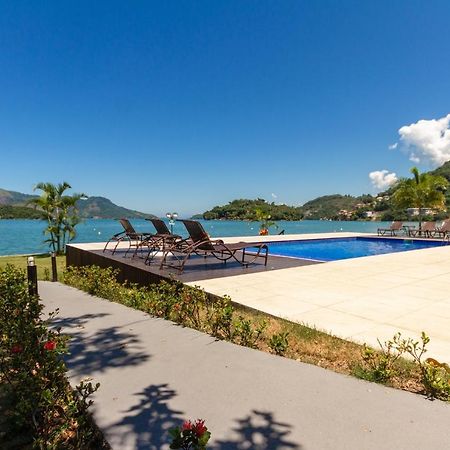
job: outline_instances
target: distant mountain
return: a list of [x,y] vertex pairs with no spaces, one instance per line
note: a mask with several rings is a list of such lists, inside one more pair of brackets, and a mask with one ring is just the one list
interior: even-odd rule
[[135,210],[131,210],[117,205],[110,200],[104,197],[90,197],[85,200],[80,200],[77,205],[79,210],[80,216],[84,218],[119,218],[123,217],[132,218],[156,218],[157,216],[150,214],[140,212]]
[[13,205],[11,206],[23,205],[34,197],[33,195],[25,194],[13,191],[3,190],[5,189],[0,189],[0,205]]
[[[90,197],[85,200],[80,200],[77,205],[82,218],[108,218],[115,219],[123,217],[132,218],[154,218],[156,216],[125,208],[115,204],[105,197]],[[38,196],[0,189],[0,218],[38,218],[40,213],[31,207],[26,204],[32,199]]]

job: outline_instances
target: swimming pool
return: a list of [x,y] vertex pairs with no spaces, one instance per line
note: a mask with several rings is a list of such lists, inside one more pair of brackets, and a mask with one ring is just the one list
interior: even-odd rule
[[399,252],[437,247],[448,244],[440,241],[430,241],[403,239],[369,238],[363,237],[353,237],[349,238],[335,238],[289,241],[267,243],[270,255],[280,256],[321,261],[332,261]]

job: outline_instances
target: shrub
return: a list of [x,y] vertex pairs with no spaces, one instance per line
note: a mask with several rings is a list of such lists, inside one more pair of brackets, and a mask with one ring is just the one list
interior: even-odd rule
[[234,330],[233,335],[233,342],[234,342],[240,345],[245,346],[252,348],[257,348],[257,343],[262,337],[265,329],[267,325],[265,321],[261,321],[255,324],[250,320],[246,319],[240,316],[233,321]]
[[[9,430],[28,434],[35,448],[88,448],[88,444],[94,437],[86,411],[90,404],[88,398],[98,387],[90,383],[77,386],[76,393],[71,390],[65,375],[67,369],[61,355],[67,353],[67,336],[60,335],[60,329],[55,330],[49,329],[46,322],[41,319],[43,307],[37,296],[31,296],[28,292],[28,286],[24,271],[9,265],[0,270],[0,336],[1,340],[0,353],[1,364],[0,373],[3,394],[13,406],[8,411]],[[49,315],[49,321],[55,316],[56,312]]]
[[426,394],[431,398],[438,398],[444,400],[450,400],[450,369],[447,364],[443,364],[431,358],[424,360],[424,355],[427,351],[426,345],[431,341],[429,337],[422,331],[420,341],[416,341],[411,338],[402,339],[400,333],[397,334],[396,344],[399,351],[410,355],[418,366],[420,370],[421,380]]
[[273,334],[271,338],[268,343],[269,347],[273,353],[274,353],[280,356],[284,356],[289,346],[289,342],[288,338],[289,334],[288,332],[282,332],[274,334]]
[[362,353],[363,365],[355,367],[354,374],[357,376],[372,381],[383,383],[389,382],[399,371],[399,362],[401,357],[405,355],[409,355],[418,369],[420,376],[420,380],[424,393],[431,398],[438,398],[444,400],[450,400],[450,368],[447,364],[441,363],[432,358],[428,358],[424,361],[424,356],[427,351],[427,345],[431,339],[422,331],[420,342],[410,338],[402,338],[401,333],[396,333],[392,339],[383,345],[379,342],[381,350],[377,351],[365,345]]
[[357,375],[361,378],[380,383],[385,383],[390,381],[397,373],[396,361],[400,358],[402,352],[398,351],[395,344],[397,335],[395,335],[393,340],[388,341],[383,344],[378,340],[378,342],[381,350],[377,351],[365,345],[363,346],[362,355],[363,364],[360,368],[359,366]]
[[173,321],[179,324],[205,332],[219,339],[225,339],[241,345],[256,348],[259,341],[263,340],[266,325],[264,321],[254,322],[237,315],[229,297],[219,298],[213,300],[208,297],[204,290],[197,287],[187,286],[177,281],[168,282],[164,281],[147,287],[141,287],[119,283],[116,279],[117,271],[110,268],[104,269],[94,266],[85,266],[83,267],[68,267],[64,274],[65,283],[97,296],[121,303],[146,312],[152,315]]

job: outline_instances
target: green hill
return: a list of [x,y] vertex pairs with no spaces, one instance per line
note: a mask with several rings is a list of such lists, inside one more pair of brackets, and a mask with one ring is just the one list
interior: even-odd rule
[[283,205],[277,205],[274,203],[269,203],[262,199],[237,199],[223,206],[216,206],[212,209],[203,213],[203,218],[208,220],[212,219],[235,220],[255,220],[256,218],[255,209],[259,208],[267,214],[269,214],[273,220],[300,220],[302,217],[301,209],[298,207]]
[[358,208],[363,209],[365,205],[370,205],[374,200],[372,196],[368,195],[357,197],[346,195],[335,194],[333,195],[321,196],[304,204],[302,207],[302,211],[305,219],[309,219],[336,218],[340,215],[341,211],[352,211],[358,209]]
[[[272,220],[290,220],[313,219],[356,219],[365,217],[364,212],[369,210],[375,201],[373,197],[369,195],[364,195],[359,197],[355,197],[348,195],[335,194],[335,195],[322,196],[308,202],[301,207],[290,206],[282,204],[269,203],[262,199],[242,199],[234,200],[223,206],[216,206],[210,210],[203,213],[203,218],[207,220],[213,219],[234,220],[255,220],[256,216],[255,209],[260,209],[271,216]],[[361,215],[354,214],[350,212],[358,211]],[[350,213],[346,215],[347,210]]]
[[[85,200],[80,200],[77,205],[79,209],[80,218],[108,218],[115,219],[123,217],[132,218],[154,218],[154,215],[128,209],[115,204],[105,197],[90,197]],[[27,218],[34,219],[40,217],[40,212],[31,207],[27,203],[32,199],[38,196],[0,189],[0,218]]]
[[434,175],[442,176],[448,180],[449,182],[450,180],[450,161],[448,161],[445,163],[440,167],[432,171],[429,172]]
[[42,214],[38,211],[32,208],[21,206],[2,205],[0,208],[0,219],[42,219]]

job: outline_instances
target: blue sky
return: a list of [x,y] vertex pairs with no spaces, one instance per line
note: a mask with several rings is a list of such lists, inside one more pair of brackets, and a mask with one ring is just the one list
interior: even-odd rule
[[[175,210],[185,216],[237,198],[263,198],[296,205],[320,195],[335,193],[376,193],[368,173],[383,170],[405,177],[414,163],[425,171],[446,159],[448,123],[434,121],[450,113],[450,85],[449,30],[450,1],[246,1],[168,1],[48,2],[0,0],[0,187],[30,193],[35,182],[68,180],[77,191],[104,196],[123,206],[159,214]],[[416,123],[399,137],[398,129]]]

